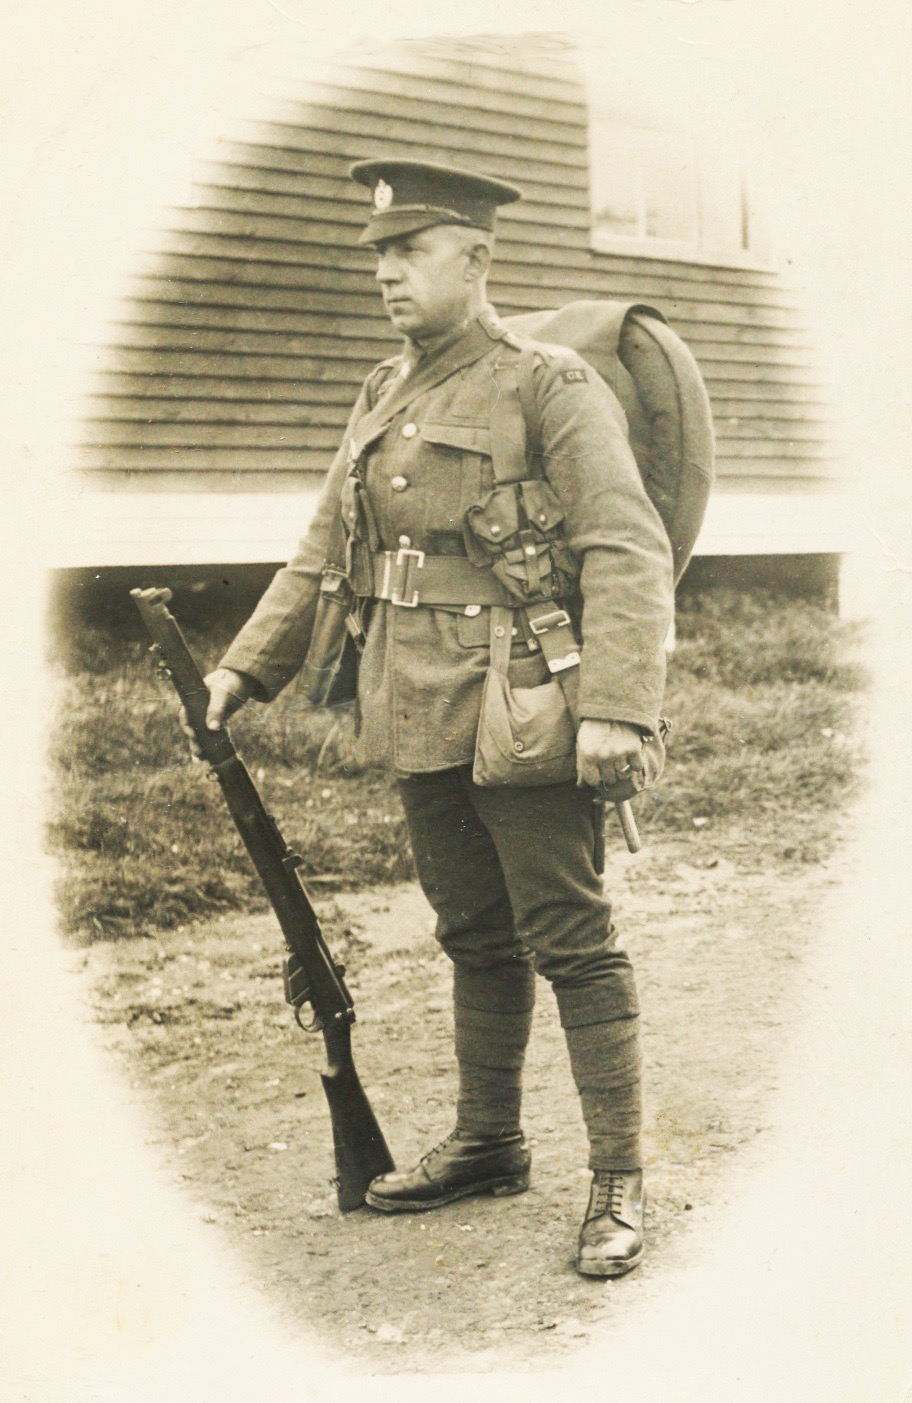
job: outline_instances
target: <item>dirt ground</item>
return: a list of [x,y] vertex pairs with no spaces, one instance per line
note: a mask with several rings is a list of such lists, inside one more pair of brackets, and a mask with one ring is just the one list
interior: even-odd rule
[[[825,892],[839,877],[837,864],[761,872],[721,854],[734,849],[705,830],[674,840],[656,840],[634,857],[613,845],[606,879],[624,941],[635,961],[643,1007],[647,1086],[648,1254],[640,1270],[615,1284],[581,1279],[573,1267],[575,1239],[588,1191],[585,1136],[550,990],[541,982],[525,1085],[525,1128],[534,1152],[531,1191],[511,1199],[472,1199],[432,1213],[389,1218],[366,1209],[340,1216],[333,1191],[330,1125],[319,1077],[323,1039],[299,1032],[281,996],[279,935],[272,916],[229,918],[144,939],[96,945],[72,955],[92,979],[97,1017],[147,1110],[157,1151],[211,1230],[225,1235],[294,1332],[315,1337],[352,1368],[370,1374],[535,1368],[568,1354],[650,1292],[726,1200],[727,1170],[762,1150],[766,1111],[794,1018],[811,988],[802,960]],[[398,1165],[408,1165],[451,1129],[454,1094],[448,964],[433,942],[431,912],[415,887],[405,886],[334,897],[319,906],[331,947],[344,961],[358,1013],[354,1042],[357,1067]]]

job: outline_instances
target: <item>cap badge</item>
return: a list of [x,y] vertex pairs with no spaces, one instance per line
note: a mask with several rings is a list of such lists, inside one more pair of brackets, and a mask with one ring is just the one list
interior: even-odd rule
[[385,211],[393,204],[394,193],[392,187],[380,178],[375,188],[373,202],[375,211]]

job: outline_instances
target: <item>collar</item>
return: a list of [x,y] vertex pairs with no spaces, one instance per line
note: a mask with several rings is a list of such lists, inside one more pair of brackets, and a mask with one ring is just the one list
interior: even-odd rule
[[473,350],[479,341],[478,331],[479,327],[489,341],[495,342],[502,339],[507,329],[500,320],[492,304],[487,304],[477,316],[472,317],[449,336],[437,344],[432,351],[427,351],[410,338],[406,338],[401,355],[402,361],[399,376],[405,380],[419,366],[423,369],[433,367],[438,359],[455,348],[461,348],[464,341],[467,352]]

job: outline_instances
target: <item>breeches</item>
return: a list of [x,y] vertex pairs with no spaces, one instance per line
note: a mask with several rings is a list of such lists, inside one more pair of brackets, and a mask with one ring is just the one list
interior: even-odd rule
[[411,775],[399,781],[420,883],[437,917],[437,938],[457,967],[480,971],[528,961],[554,986],[565,1028],[633,1017],[638,1011],[633,974],[627,955],[618,948],[600,878],[593,867],[594,837],[591,794],[572,783],[524,788],[484,788],[473,784],[469,765],[442,771]]

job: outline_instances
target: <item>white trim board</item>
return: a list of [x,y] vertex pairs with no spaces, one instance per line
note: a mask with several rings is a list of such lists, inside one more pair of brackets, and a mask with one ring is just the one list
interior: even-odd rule
[[[315,488],[292,493],[199,493],[83,492],[58,499],[56,510],[46,514],[45,563],[51,568],[97,568],[147,565],[252,564],[287,560],[311,519],[319,493]],[[702,555],[843,553],[855,545],[850,498],[836,493],[735,493],[719,491],[712,497],[695,552]]]

